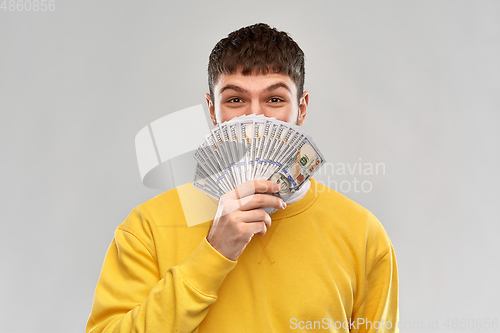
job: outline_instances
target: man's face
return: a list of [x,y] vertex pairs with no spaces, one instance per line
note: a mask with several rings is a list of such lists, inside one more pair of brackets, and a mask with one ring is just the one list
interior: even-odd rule
[[262,114],[267,117],[274,117],[282,121],[299,125],[303,123],[306,115],[309,98],[307,91],[303,93],[300,100],[300,104],[298,104],[297,93],[297,88],[294,82],[288,75],[272,73],[263,75],[244,75],[239,72],[232,74],[220,74],[217,82],[214,88],[214,101],[212,101],[210,95],[206,93],[206,97],[212,120],[214,124],[223,122],[242,115],[248,115],[253,114],[257,115]]

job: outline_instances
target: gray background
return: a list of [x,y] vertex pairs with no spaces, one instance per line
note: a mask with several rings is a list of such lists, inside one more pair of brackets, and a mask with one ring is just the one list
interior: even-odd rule
[[[469,319],[484,323],[486,318],[500,318],[499,291],[499,177],[497,173],[500,148],[500,1],[396,1],[350,2],[254,1],[239,5],[232,1],[195,2],[57,1],[54,12],[0,11],[0,135],[1,141],[0,332],[83,332],[103,260],[115,229],[135,206],[162,192],[142,186],[135,156],[134,137],[143,126],[169,113],[204,102],[208,54],[217,41],[239,27],[263,21],[289,32],[306,53],[306,88],[310,93],[310,108],[304,129],[312,135],[330,163],[385,163],[385,175],[340,175],[324,173],[316,177],[323,182],[349,180],[370,181],[373,189],[368,193],[343,192],[372,211],[383,223],[396,248],[400,278],[400,319],[407,331],[435,331],[428,323],[438,321],[441,329],[454,320]],[[464,331],[482,331],[476,326]]]

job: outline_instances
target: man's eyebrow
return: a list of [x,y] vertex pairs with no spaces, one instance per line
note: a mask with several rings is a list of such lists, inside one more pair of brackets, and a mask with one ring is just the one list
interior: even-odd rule
[[240,87],[236,85],[232,84],[228,84],[221,88],[220,92],[218,93],[222,94],[225,90],[230,90],[228,89],[234,90],[241,93],[247,93],[247,91]]
[[281,82],[274,84],[266,88],[265,91],[270,92],[279,88],[284,88],[291,92],[290,88],[285,83]]

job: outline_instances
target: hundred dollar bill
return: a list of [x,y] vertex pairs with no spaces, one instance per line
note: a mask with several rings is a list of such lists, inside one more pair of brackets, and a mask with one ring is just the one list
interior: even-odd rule
[[261,171],[261,174],[266,175],[267,171],[273,169],[273,167],[277,166],[278,161],[276,159],[277,156],[279,156],[278,154],[288,131],[288,127],[284,124],[276,123],[277,128],[275,134],[273,135],[273,139],[270,144],[268,149],[269,153],[266,160],[264,165]]
[[253,156],[252,155],[253,152],[252,147],[253,122],[252,118],[247,120],[242,120],[240,123],[240,131],[242,138],[242,143],[244,151],[243,153],[244,157],[244,165],[243,169],[244,177],[245,181],[251,179],[251,164]]
[[234,121],[230,121],[227,125],[229,139],[228,143],[231,151],[233,162],[233,167],[238,183],[240,184],[244,182],[244,178],[242,170],[242,159],[240,147],[241,145],[241,136],[239,132],[239,128],[238,123]]
[[231,169],[231,164],[230,155],[227,150],[222,132],[221,127],[215,127],[211,130],[219,151],[219,155],[221,158],[224,166],[227,173],[229,182],[230,182],[231,188],[235,188],[237,185],[235,178]]
[[[247,180],[256,179],[264,179],[276,182],[280,185],[280,191],[275,195],[280,197],[286,202],[299,190],[324,162],[323,156],[310,137],[303,133],[298,126],[260,115],[244,115],[215,126],[195,153],[195,158],[198,163],[193,184],[197,188],[216,199]],[[275,210],[271,208],[263,208],[270,214]]]
[[198,150],[194,156],[197,162],[198,162],[197,167],[195,174],[195,180],[203,177],[205,178],[204,183],[203,181],[204,186],[210,186],[217,195],[221,195],[223,191],[217,183],[216,175],[209,169],[206,163],[206,160]]
[[232,141],[232,137],[229,123],[226,122],[222,124],[221,123],[220,127],[222,131],[223,137],[224,142],[228,156],[228,160],[230,163],[230,169],[232,173],[235,184],[235,188],[239,184],[241,184],[241,178],[237,169],[238,160],[234,150],[234,142]]
[[263,177],[267,179],[273,174],[279,170],[289,160],[296,151],[298,147],[305,137],[303,133],[293,130],[295,129],[289,128],[290,136],[286,141],[286,144],[283,145],[281,151],[277,153],[280,155],[276,157],[276,162],[273,168],[272,168],[265,173]]
[[256,174],[255,176],[256,170],[256,166],[258,162],[258,155],[259,149],[262,139],[263,130],[264,122],[266,122],[259,119],[254,120],[253,131],[252,146],[253,154],[251,175],[251,179],[256,179]]
[[218,194],[214,189],[217,188],[221,189],[213,183],[210,177],[200,166],[200,164],[198,164],[195,171],[195,178],[193,182],[194,187],[195,187],[211,196],[212,197],[217,200],[219,200],[221,195],[224,194],[220,190]]
[[207,143],[207,150],[210,154],[212,162],[214,168],[220,172],[220,177],[219,182],[224,188],[226,192],[232,189],[232,186],[228,172],[228,168],[227,164],[225,164],[223,156],[224,152],[220,145],[213,135],[213,133],[207,135],[206,139]]
[[280,189],[276,196],[278,196],[286,202],[311,176],[325,161],[324,157],[310,140],[306,137],[300,144],[295,154],[294,158],[289,158],[280,170],[269,177],[269,180],[276,182],[280,185]]
[[221,167],[211,145],[213,145],[213,138],[206,137],[206,139],[200,146],[197,153],[198,153],[204,158],[206,166],[203,166],[206,171],[209,172],[209,176],[213,179],[215,178],[215,184],[219,187],[225,192],[231,189],[227,181],[224,173],[225,168]]
[[263,172],[268,162],[269,164],[269,158],[272,151],[270,150],[271,146],[272,143],[275,138],[276,132],[279,127],[279,124],[278,124],[273,121],[271,121],[271,125],[268,131],[265,136],[265,141],[263,145],[263,152],[259,166],[258,173],[263,176]]
[[261,165],[264,154],[265,144],[269,137],[271,132],[271,128],[273,123],[272,119],[268,118],[270,119],[266,119],[263,125],[262,131],[262,135],[258,146],[254,168],[254,179],[262,179],[262,175],[259,174],[260,166]]

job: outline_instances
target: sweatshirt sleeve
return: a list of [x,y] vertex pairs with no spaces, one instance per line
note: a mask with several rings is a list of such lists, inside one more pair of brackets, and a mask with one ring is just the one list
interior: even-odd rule
[[87,323],[86,332],[194,332],[207,313],[210,305],[217,300],[217,292],[225,277],[235,266],[237,262],[225,258],[211,246],[205,238],[184,262],[169,269],[165,276],[160,276],[158,266],[154,255],[145,244],[128,229],[118,228],[107,252],[96,289],[91,313]]
[[398,277],[396,259],[394,248],[391,244],[388,250],[380,256],[367,276],[366,281],[366,296],[360,305],[353,311],[351,332],[385,332],[389,333],[399,332],[398,325],[399,316],[398,307]]

